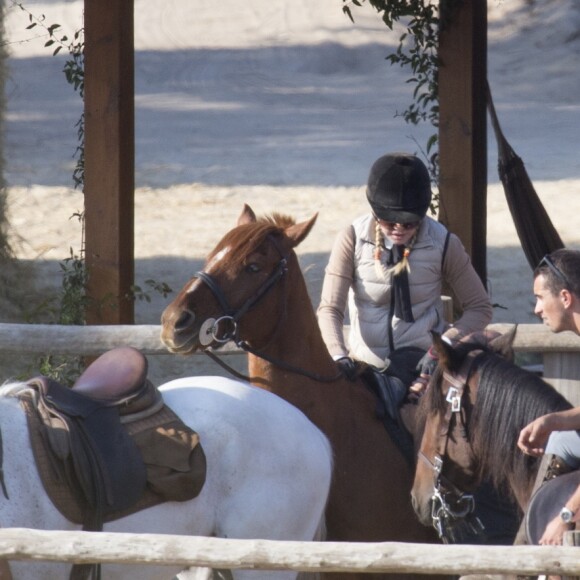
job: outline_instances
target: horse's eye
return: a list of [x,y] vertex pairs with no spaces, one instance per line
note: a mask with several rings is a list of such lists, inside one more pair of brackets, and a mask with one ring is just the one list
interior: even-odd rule
[[250,263],[246,265],[245,270],[246,272],[251,273],[257,273],[261,271],[261,267],[256,263]]

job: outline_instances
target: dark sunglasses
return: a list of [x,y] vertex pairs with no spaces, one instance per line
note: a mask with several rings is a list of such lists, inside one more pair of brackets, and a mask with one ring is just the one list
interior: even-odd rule
[[544,266],[542,265],[547,265],[550,270],[564,283],[565,287],[570,290],[571,286],[567,278],[564,274],[554,263],[549,255],[545,255],[540,262],[538,267]]
[[392,222],[381,219],[375,216],[376,221],[377,221],[382,225],[390,229],[395,229],[398,225],[400,229],[407,230],[411,230],[417,228],[421,221],[410,222],[404,223]]

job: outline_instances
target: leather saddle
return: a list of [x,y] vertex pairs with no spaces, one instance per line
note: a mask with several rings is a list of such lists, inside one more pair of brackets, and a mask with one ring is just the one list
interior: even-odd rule
[[525,528],[528,541],[531,544],[537,545],[547,525],[552,519],[558,515],[561,509],[580,484],[580,470],[576,470],[559,476],[549,480],[539,487],[532,497],[525,514]]
[[[39,377],[27,382],[31,389],[20,399],[26,413],[34,456],[46,491],[55,505],[67,519],[82,525],[84,530],[98,531],[102,529],[103,523],[168,500],[184,501],[198,494],[205,480],[205,459],[197,434],[183,423],[163,402],[161,394],[147,378],[147,360],[141,352],[131,347],[119,347],[105,353],[95,360],[80,376],[71,389],[45,377]],[[161,478],[170,479],[169,488],[155,485],[161,470]]]

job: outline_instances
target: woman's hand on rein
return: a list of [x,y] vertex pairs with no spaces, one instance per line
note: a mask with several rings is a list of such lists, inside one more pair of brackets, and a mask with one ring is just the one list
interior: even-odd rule
[[426,374],[421,374],[414,381],[409,388],[407,398],[408,402],[416,402],[422,397],[426,390],[430,380],[430,376]]

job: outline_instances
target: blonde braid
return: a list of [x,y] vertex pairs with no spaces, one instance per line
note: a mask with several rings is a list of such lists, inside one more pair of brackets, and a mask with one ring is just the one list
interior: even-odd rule
[[383,249],[383,243],[384,235],[378,222],[375,223],[375,248],[374,252],[375,268],[376,271],[379,276],[385,277],[389,274],[397,275],[404,271],[410,272],[409,257],[417,238],[420,227],[417,227],[415,233],[404,250],[402,259],[394,266],[388,269],[385,268],[381,260]]
[[387,280],[390,273],[381,260],[383,251],[383,243],[384,235],[378,222],[378,220],[375,224],[375,242],[374,259],[375,271],[377,276]]
[[417,238],[419,229],[418,227],[415,233],[404,250],[402,259],[389,270],[391,272],[396,276],[405,270],[410,273],[409,257]]
[[375,224],[375,242],[374,259],[380,261],[382,253],[383,238],[383,234],[380,226],[377,220]]

